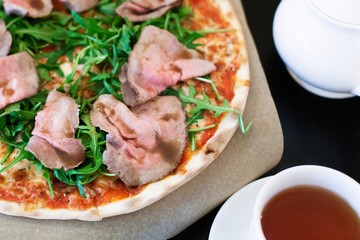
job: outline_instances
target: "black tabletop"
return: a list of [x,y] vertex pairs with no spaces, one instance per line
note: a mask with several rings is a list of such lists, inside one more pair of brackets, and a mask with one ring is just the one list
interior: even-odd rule
[[[264,176],[272,175],[282,170],[293,166],[307,164],[321,165],[333,168],[343,172],[360,182],[360,98],[356,97],[345,99],[328,99],[314,95],[301,87],[291,78],[286,69],[275,48],[272,36],[272,25],[275,12],[280,0],[242,0],[242,2],[248,23],[257,47],[258,51],[279,116],[284,134],[284,150],[282,158],[279,164]],[[221,205],[172,239],[191,239],[204,240],[208,238],[212,223]]]

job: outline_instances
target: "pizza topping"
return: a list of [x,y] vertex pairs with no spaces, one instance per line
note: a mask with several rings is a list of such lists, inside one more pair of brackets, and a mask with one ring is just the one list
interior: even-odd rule
[[85,158],[85,150],[79,139],[75,139],[75,131],[79,124],[78,111],[78,107],[74,99],[62,93],[53,90],[48,96],[44,109],[37,114],[35,121],[35,127],[32,132],[32,135],[26,148],[25,149],[35,155],[37,159],[41,161],[43,165],[51,169],[58,169],[63,168],[67,170],[75,168],[83,162]]
[[120,179],[130,186],[137,186],[161,179],[175,169],[181,159],[186,142],[187,130],[186,132],[185,113],[182,109],[182,105],[178,98],[173,96],[167,96],[157,97],[146,103],[130,109],[110,95],[101,95],[94,104],[91,113],[91,123],[109,133],[106,138],[107,144],[107,149],[103,155],[103,161],[108,167],[109,171],[118,174]]
[[154,0],[150,1],[148,0],[129,0],[132,2],[138,5],[140,5],[145,8],[153,10],[156,9],[166,6],[172,5],[173,6],[180,6],[182,2],[182,0]]
[[48,16],[51,12],[53,8],[53,5],[51,0],[4,0],[3,5],[5,10],[8,15],[12,14],[22,16],[28,16],[32,18],[39,18]]
[[200,58],[199,53],[194,50],[188,49],[178,41],[176,37],[169,32],[153,26],[146,26],[143,30],[138,41],[134,47],[127,64],[121,69],[120,80],[122,83],[122,90],[124,101],[128,106],[134,106],[143,103],[156,96],[168,87],[174,85],[181,80],[186,80],[194,77],[208,74],[216,69],[213,63]]
[[150,19],[159,17],[163,15],[172,8],[180,6],[182,4],[182,0],[158,0],[154,1],[142,0],[129,0],[119,6],[115,11],[121,16],[128,19],[133,22],[141,22]]
[[17,102],[26,98],[33,96],[38,92],[39,86],[39,78],[36,69],[34,61],[30,55],[26,52],[22,52],[1,58],[0,59],[0,109],[4,108],[6,105]]
[[[168,88],[168,89],[162,93],[165,94],[176,95],[181,101],[186,108],[190,107],[188,110],[187,126],[189,127],[188,134],[189,132],[190,147],[193,152],[197,149],[196,134],[197,133],[211,130],[213,133],[217,126],[217,123],[211,123],[211,124],[199,127],[199,121],[203,119],[204,112],[211,112],[211,116],[212,120],[215,120],[214,117],[217,118],[221,115],[225,113],[231,113],[237,115],[240,130],[243,134],[247,134],[251,127],[254,122],[251,122],[245,125],[242,114],[240,111],[234,108],[230,107],[229,103],[227,99],[224,100],[221,105],[216,104],[212,103],[212,102],[208,95],[203,91],[201,95],[197,94],[197,91],[191,83],[189,87],[186,91],[181,87],[177,89]],[[212,135],[204,141],[205,143]],[[193,128],[194,125],[198,127]],[[204,145],[203,142],[200,147]]]
[[5,23],[1,20],[0,21],[0,57],[2,57],[7,56],[10,50],[12,42],[12,38],[11,34],[7,31]]
[[83,12],[88,10],[96,6],[98,2],[98,0],[60,0],[60,1],[65,3],[66,7],[71,10],[73,10],[76,12]]

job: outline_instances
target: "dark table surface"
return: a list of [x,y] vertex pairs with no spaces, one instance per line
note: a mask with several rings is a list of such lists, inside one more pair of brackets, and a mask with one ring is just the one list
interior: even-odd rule
[[[360,98],[357,97],[337,100],[324,98],[312,94],[301,87],[290,77],[274,46],[272,35],[272,23],[275,12],[280,0],[242,0],[245,14],[257,48],[280,119],[284,136],[284,151],[280,163],[264,176],[272,175],[284,169],[297,165],[312,164],[330,167],[343,172],[360,182]],[[195,239],[200,240],[208,238],[212,223],[221,206],[219,206],[171,240],[186,239]]]

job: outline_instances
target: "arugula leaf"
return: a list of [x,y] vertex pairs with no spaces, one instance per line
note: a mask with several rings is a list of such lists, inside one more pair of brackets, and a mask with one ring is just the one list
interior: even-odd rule
[[115,9],[116,11],[116,7],[120,5],[125,0],[101,0],[98,5],[97,9],[98,9],[100,13],[111,16],[116,14]]
[[11,114],[13,112],[21,111],[20,110],[20,103],[15,103],[10,105],[6,107],[5,108],[5,109],[1,111],[0,118],[4,117],[3,116]]
[[55,197],[54,196],[54,193],[51,178],[51,171],[45,167],[42,163],[33,156],[33,159],[31,160],[36,167],[36,171],[37,173],[41,173],[42,171],[42,175],[45,179],[49,188],[49,190],[51,198]]
[[188,134],[190,143],[190,149],[191,151],[195,151],[197,148],[196,137],[196,133],[190,133]]
[[198,122],[198,120],[203,119],[203,115],[202,117],[203,111],[200,111],[198,112],[192,116],[187,118],[186,122],[188,127]]
[[1,127],[0,132],[0,136],[1,140],[7,144],[15,147],[19,147],[19,136],[24,142],[28,141],[30,133],[28,132],[32,130],[34,124],[36,113],[41,110],[45,102],[47,94],[47,91],[44,91],[28,99],[10,105],[0,111],[0,125]]
[[[250,122],[246,127],[241,112],[236,109],[230,107],[228,101],[225,99],[221,105],[216,105],[210,102],[209,97],[202,91],[202,99],[196,98],[197,92],[194,86],[190,84],[189,89],[189,95],[184,94],[181,87],[176,90],[170,87],[161,94],[164,95],[173,95],[178,97],[182,101],[184,105],[192,104],[193,106],[191,110],[187,113],[191,116],[187,118],[187,126],[189,127],[193,124],[197,123],[202,117],[203,111],[210,111],[214,112],[216,118],[222,114],[228,112],[232,112],[238,114],[238,121],[239,127],[242,133],[245,134],[249,131],[253,123],[254,122]],[[196,141],[196,133],[213,128],[217,126],[216,124],[212,124],[204,127],[188,129],[188,133],[190,144],[190,150],[194,152],[197,148]]]
[[130,55],[131,51],[132,51],[131,44],[131,40],[133,37],[133,33],[128,25],[124,24],[121,30],[121,34],[120,39],[116,48],[115,49],[116,52],[119,51],[119,50],[124,52],[125,54]]
[[184,105],[193,104],[193,108],[189,112],[189,114],[194,116],[205,110],[214,112],[215,117],[219,117],[222,113],[232,112],[238,114],[238,121],[240,129],[243,134],[247,134],[251,127],[253,123],[251,121],[246,127],[243,120],[242,113],[238,110],[230,107],[228,101],[225,99],[221,105],[216,105],[210,102],[209,98],[204,91],[202,94],[202,99],[197,98],[196,95],[197,93],[195,88],[192,84],[189,87],[189,95],[184,94],[181,87],[176,90],[172,88],[169,88],[162,93],[164,95],[174,95],[178,97],[182,101]]
[[[17,34],[20,38],[24,38],[25,35],[28,35],[38,40],[42,40],[48,43],[54,44],[57,41],[61,41],[66,39],[66,32],[64,29],[53,26],[31,26],[30,28],[30,24],[25,24],[24,28],[19,28],[21,27],[16,28],[15,36]],[[12,29],[11,27],[10,30]]]
[[3,165],[6,161],[15,148],[16,147],[14,147],[10,145],[8,145],[7,148],[6,152],[1,161],[0,164]]
[[105,133],[101,131],[99,133],[95,127],[91,125],[90,120],[89,114],[85,114],[81,116],[82,124],[78,127],[77,138],[81,139],[83,144],[87,150],[86,153],[87,161],[78,168],[66,171],[62,169],[54,169],[53,172],[55,177],[60,181],[72,186],[77,186],[80,194],[85,198],[86,198],[83,186],[89,183],[95,179],[105,171],[99,169],[103,168],[102,156],[105,146]]
[[195,107],[190,110],[189,114],[196,114],[201,111],[205,110],[209,110],[214,112],[215,113],[215,117],[219,117],[222,113],[229,112],[235,112],[240,113],[239,111],[230,107],[227,100],[224,100],[222,105],[218,106],[213,104],[209,101],[209,97],[203,91],[202,96],[203,97],[201,100],[195,97],[197,93],[193,85],[189,85],[189,95],[184,95],[180,87],[178,92],[177,93],[177,94],[180,99],[184,104],[188,104],[191,103],[195,104]]
[[25,148],[26,144],[22,144],[24,145],[20,148],[20,151],[18,155],[12,162],[8,164],[4,167],[0,169],[0,174],[9,169],[13,166],[19,162],[24,159],[32,159],[33,157],[33,155],[25,150]]
[[84,28],[88,30],[89,33],[93,35],[96,34],[103,34],[111,36],[115,33],[108,32],[110,31],[105,30],[99,26],[97,21],[93,18],[88,18],[87,21],[74,11],[72,9],[71,14],[71,15],[74,21]]
[[221,97],[215,85],[209,76],[205,76],[207,77],[196,77],[195,79],[200,81],[205,82],[210,84],[218,100],[222,99],[221,98]]
[[34,52],[36,52],[50,44],[60,45],[61,42],[66,40],[67,34],[67,30],[62,27],[61,24],[55,24],[47,19],[39,20],[37,21],[24,18],[10,16],[6,16],[4,20],[8,23],[7,26],[7,30],[12,34],[13,40],[11,51],[13,53],[19,52],[24,50],[29,52],[30,54],[34,55]]
[[212,124],[204,127],[191,129],[188,130],[189,135],[190,134],[195,133],[203,131],[210,129],[211,129],[217,126],[217,124]]

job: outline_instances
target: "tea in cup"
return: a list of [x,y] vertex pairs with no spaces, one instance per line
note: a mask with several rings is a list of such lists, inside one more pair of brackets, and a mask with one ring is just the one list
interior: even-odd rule
[[290,168],[279,173],[272,177],[261,189],[256,199],[250,231],[249,239],[256,240],[264,239],[271,240],[293,240],[302,239],[310,240],[314,239],[318,240],[327,239],[356,240],[360,239],[360,184],[346,175],[338,171],[326,167],[308,165]]

